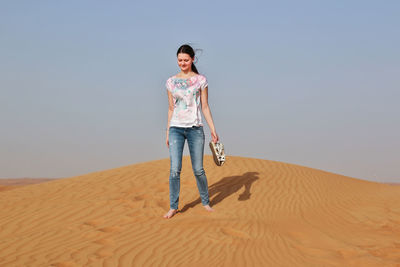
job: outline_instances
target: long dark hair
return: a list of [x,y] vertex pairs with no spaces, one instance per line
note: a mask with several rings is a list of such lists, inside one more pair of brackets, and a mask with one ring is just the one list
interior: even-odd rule
[[[178,56],[179,53],[185,53],[189,55],[193,60],[195,56],[195,52],[191,46],[187,44],[183,44],[185,45],[180,46],[178,50],[176,55]],[[191,70],[197,74],[199,74],[199,73],[195,65],[194,66],[194,62],[192,62],[191,68],[193,69]]]

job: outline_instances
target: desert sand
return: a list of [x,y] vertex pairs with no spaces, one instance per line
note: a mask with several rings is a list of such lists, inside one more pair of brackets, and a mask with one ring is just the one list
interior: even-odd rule
[[400,266],[400,187],[366,181],[302,166],[274,161],[232,156],[227,156],[227,163],[221,167],[215,166],[210,155],[205,155],[204,166],[208,180],[211,203],[216,212],[208,212],[202,207],[192,170],[189,156],[184,156],[181,177],[180,212],[169,220],[162,217],[169,208],[169,159],[165,159],[131,165],[93,173],[15,188],[0,192],[0,266],[216,266]]
[[55,179],[49,178],[4,178],[0,178],[0,191],[4,191],[14,189],[23,186],[33,184],[41,183],[50,181]]

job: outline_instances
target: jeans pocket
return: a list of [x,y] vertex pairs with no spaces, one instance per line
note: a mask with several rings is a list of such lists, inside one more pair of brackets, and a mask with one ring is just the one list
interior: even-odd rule
[[205,138],[204,129],[203,131],[203,126],[198,127],[198,128],[197,132],[201,135],[199,136],[202,136],[203,140]]

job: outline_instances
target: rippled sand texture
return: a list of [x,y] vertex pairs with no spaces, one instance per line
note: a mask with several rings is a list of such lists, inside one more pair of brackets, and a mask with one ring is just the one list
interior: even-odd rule
[[400,266],[400,187],[364,181],[302,166],[272,161],[230,156],[223,167],[215,166],[210,155],[206,155],[204,165],[208,179],[211,204],[217,211],[213,213],[205,211],[201,205],[189,157],[184,156],[181,180],[180,212],[170,219],[161,218],[169,207],[169,159],[165,159],[31,185],[0,192],[0,266],[211,266]]
[[2,191],[11,190],[19,187],[28,185],[33,184],[41,183],[50,181],[55,179],[49,178],[9,178],[11,179],[4,178],[0,178],[0,191]]

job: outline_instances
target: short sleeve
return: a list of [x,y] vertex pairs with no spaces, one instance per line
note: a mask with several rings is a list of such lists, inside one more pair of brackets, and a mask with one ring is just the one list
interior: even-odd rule
[[208,84],[207,79],[205,76],[202,76],[202,78],[200,82],[200,86],[202,90],[206,88],[207,86],[208,88]]
[[170,77],[169,80],[168,78],[165,85],[167,90],[172,93],[172,82]]

